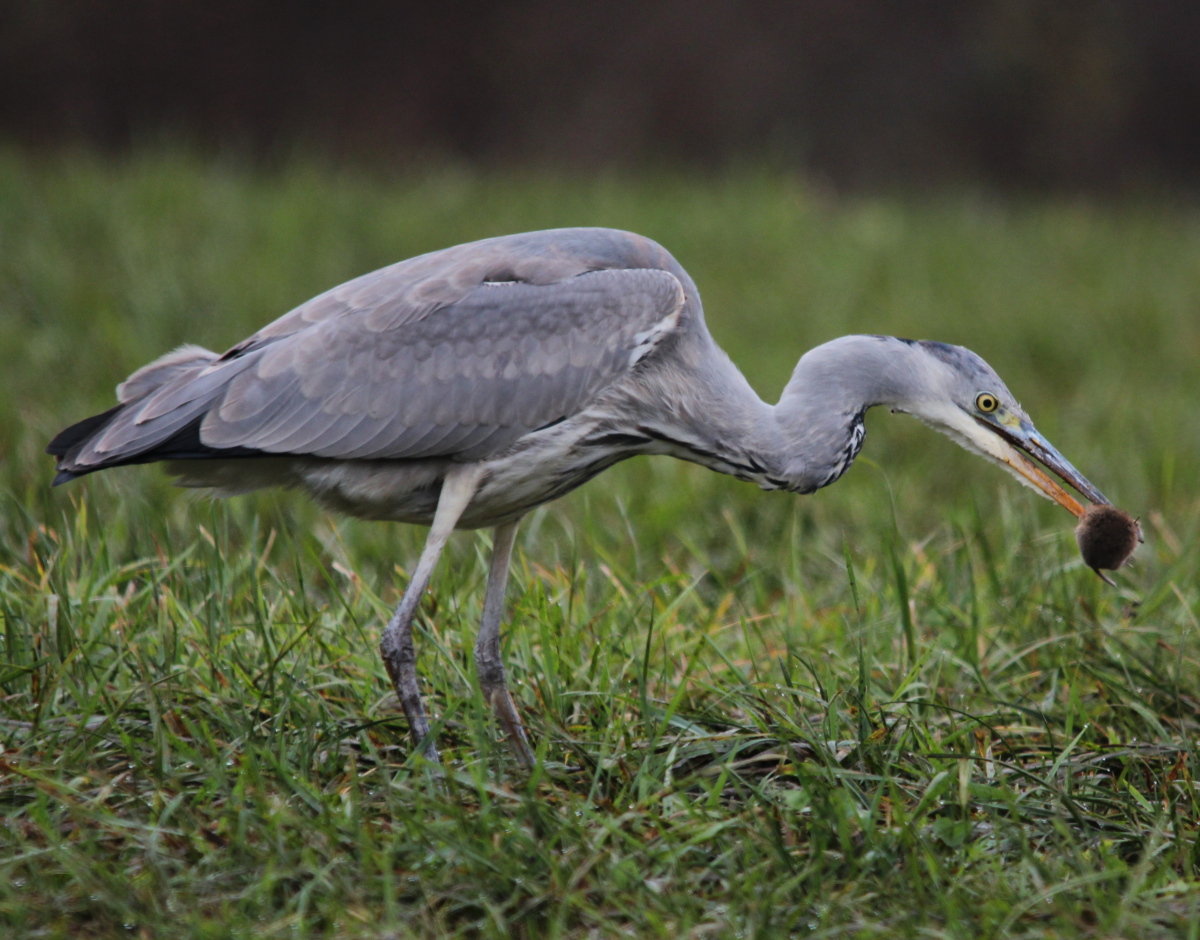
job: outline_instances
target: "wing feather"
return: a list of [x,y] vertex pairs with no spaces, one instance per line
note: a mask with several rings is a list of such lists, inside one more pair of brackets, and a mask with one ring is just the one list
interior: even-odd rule
[[157,459],[156,452],[195,455],[311,454],[339,459],[443,457],[474,460],[508,446],[524,434],[570,416],[634,368],[646,347],[662,342],[692,316],[702,325],[698,304],[686,306],[695,289],[678,264],[654,242],[627,233],[580,229],[506,236],[423,255],[357,278],[305,303],[219,356],[196,349],[179,350],[134,374],[121,389],[122,407],[72,435],[59,469],[70,476],[117,464]]
[[[326,457],[394,459],[456,454],[455,443],[469,438],[510,442],[528,431],[571,413],[626,371],[640,334],[680,313],[684,290],[672,273],[652,269],[618,269],[584,273],[550,285],[517,284],[501,289],[481,285],[435,313],[390,331],[369,330],[355,313],[322,320],[265,348],[258,363],[231,382],[219,405],[208,412],[201,429],[203,443],[215,448],[244,447],[275,453],[317,453]],[[339,436],[327,431],[357,418],[352,431]],[[436,436],[428,423],[443,429]]]

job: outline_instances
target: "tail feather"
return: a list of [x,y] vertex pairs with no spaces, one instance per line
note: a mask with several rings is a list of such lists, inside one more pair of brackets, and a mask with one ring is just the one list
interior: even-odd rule
[[79,444],[89,439],[107,427],[113,418],[124,409],[124,405],[118,405],[104,412],[84,419],[68,427],[57,434],[46,447],[45,452],[56,457],[64,457]]
[[[261,451],[238,447],[218,449],[206,447],[200,439],[199,429],[208,402],[198,401],[161,424],[160,432],[130,439],[127,446],[109,447],[107,441],[100,443],[107,433],[116,432],[118,440],[125,437],[130,418],[138,420],[148,399],[171,386],[182,388],[202,373],[205,368],[218,359],[218,354],[194,345],[180,347],[139,369],[117,387],[119,403],[116,407],[73,424],[56,435],[45,450],[58,459],[58,472],[52,484],[56,486],[100,469],[170,459],[259,456]],[[129,417],[122,419],[133,408]]]
[[126,404],[143,398],[187,372],[197,371],[219,358],[218,354],[194,344],[185,344],[138,369],[116,388],[119,403]]

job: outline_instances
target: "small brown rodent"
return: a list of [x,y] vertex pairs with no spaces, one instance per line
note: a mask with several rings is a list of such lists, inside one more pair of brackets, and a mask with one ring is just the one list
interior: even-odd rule
[[1076,539],[1084,562],[1109,584],[1115,584],[1100,569],[1116,570],[1127,562],[1142,539],[1141,529],[1137,520],[1126,512],[1110,505],[1091,505],[1084,511],[1075,530]]

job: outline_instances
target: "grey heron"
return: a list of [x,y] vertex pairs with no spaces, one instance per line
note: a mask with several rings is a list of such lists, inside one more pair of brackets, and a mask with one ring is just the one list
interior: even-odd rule
[[842,477],[863,446],[865,411],[877,405],[912,414],[1080,517],[1083,507],[1041,468],[1054,472],[1094,505],[1109,502],[1040,434],[1000,378],[978,355],[960,346],[874,335],[849,335],[818,346],[801,357],[777,404],[764,403],[707,331],[696,286],[675,258],[651,239],[615,230],[576,227],[492,238],[425,254],[358,277],[306,302],[221,354],[186,345],[137,370],[117,388],[117,406],[64,429],[46,449],[59,460],[56,484],[105,468],[165,460],[180,484],[233,494],[271,485],[300,488],[329,508],[359,517],[429,525],[428,539],[398,607],[383,631],[380,651],[418,747],[438,759],[419,691],[412,634],[414,615],[452,530],[493,527],[493,547],[475,656],[479,685],[523,764],[534,762],[525,729],[506,685],[499,641],[510,558],[519,520],[532,508],[563,495],[619,461],[642,453],[674,456],[773,490],[810,494]]

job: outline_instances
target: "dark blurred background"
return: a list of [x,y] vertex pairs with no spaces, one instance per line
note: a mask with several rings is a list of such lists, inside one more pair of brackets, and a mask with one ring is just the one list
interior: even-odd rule
[[747,160],[797,168],[840,188],[954,184],[1096,190],[1200,181],[1200,2],[1193,0],[585,0],[282,2],[263,0],[5,0],[0,3],[0,140],[53,146],[83,144],[118,150],[148,139],[241,150],[260,157],[312,148],[339,159],[405,162],[454,159],[483,164],[549,164],[572,167],[679,165],[716,167]]

